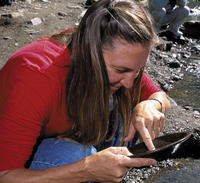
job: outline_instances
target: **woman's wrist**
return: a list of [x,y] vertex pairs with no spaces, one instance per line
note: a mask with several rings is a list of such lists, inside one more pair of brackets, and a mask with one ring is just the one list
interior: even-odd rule
[[163,104],[159,99],[153,98],[148,100],[153,100],[159,103],[160,105],[160,112],[165,113],[165,108]]
[[90,168],[91,166],[90,167],[91,160],[90,159],[92,158],[89,157],[87,157],[82,160],[83,164],[83,169],[84,175],[87,180],[86,181],[90,180],[94,180],[93,179]]

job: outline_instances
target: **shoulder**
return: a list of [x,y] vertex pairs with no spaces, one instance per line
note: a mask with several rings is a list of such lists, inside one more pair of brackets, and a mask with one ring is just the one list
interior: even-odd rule
[[146,73],[143,73],[141,85],[142,93],[141,97],[142,99],[140,100],[144,100],[148,99],[149,96],[154,93],[157,92],[161,91],[161,90],[153,81]]
[[20,49],[15,53],[11,57],[0,71],[0,83],[1,91],[4,92],[9,93],[15,90],[20,91],[25,90],[31,92],[33,89],[39,93],[45,96],[51,91],[56,91],[57,94],[59,89],[60,92],[62,86],[65,81],[65,77],[68,71],[68,68],[64,66],[69,63],[69,52],[67,48],[62,45],[59,45],[46,39],[42,39],[31,43]]
[[34,69],[32,68],[39,69],[41,72],[53,65],[58,65],[62,66],[70,64],[69,63],[69,57],[70,57],[68,48],[65,46],[54,42],[47,38],[43,39],[41,39],[31,43],[27,45],[20,49],[12,55],[8,62],[15,62],[15,60],[18,60],[18,64],[22,64],[28,66],[28,67]]

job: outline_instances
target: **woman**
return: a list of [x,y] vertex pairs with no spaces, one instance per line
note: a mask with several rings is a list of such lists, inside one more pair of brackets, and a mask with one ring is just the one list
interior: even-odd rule
[[[157,164],[155,160],[142,158],[128,158],[131,154],[126,147],[120,146],[131,141],[137,131],[150,151],[154,149],[152,139],[158,136],[164,125],[164,113],[171,107],[165,93],[155,86],[147,75],[143,71],[151,49],[155,42],[156,36],[152,28],[152,24],[143,8],[133,1],[117,0],[102,0],[93,4],[86,13],[77,29],[71,29],[54,36],[36,41],[17,51],[8,61],[0,72],[0,149],[0,167],[1,173],[0,182],[34,182],[51,183],[95,181],[102,182],[120,182],[124,174],[128,171],[129,167],[139,167]],[[29,169],[25,169],[25,164],[33,151],[37,151]],[[42,142],[37,149],[37,139]]]

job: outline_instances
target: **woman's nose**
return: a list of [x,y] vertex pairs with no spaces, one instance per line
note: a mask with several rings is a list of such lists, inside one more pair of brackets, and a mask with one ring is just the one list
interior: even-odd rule
[[124,78],[120,81],[121,85],[125,87],[126,88],[131,88],[133,85],[135,77],[134,76],[132,73],[128,73],[125,77],[124,75]]

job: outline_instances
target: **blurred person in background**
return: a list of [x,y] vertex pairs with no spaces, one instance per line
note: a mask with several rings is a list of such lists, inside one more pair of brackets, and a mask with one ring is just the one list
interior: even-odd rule
[[[165,36],[170,40],[177,40],[181,39],[182,32],[179,31],[180,26],[184,23],[185,19],[188,17],[190,10],[188,6],[187,5],[187,0],[148,0],[148,7],[151,14],[154,20],[155,30],[156,28],[157,33],[160,33],[160,36]],[[164,27],[166,28],[166,31],[161,32],[161,28]]]

